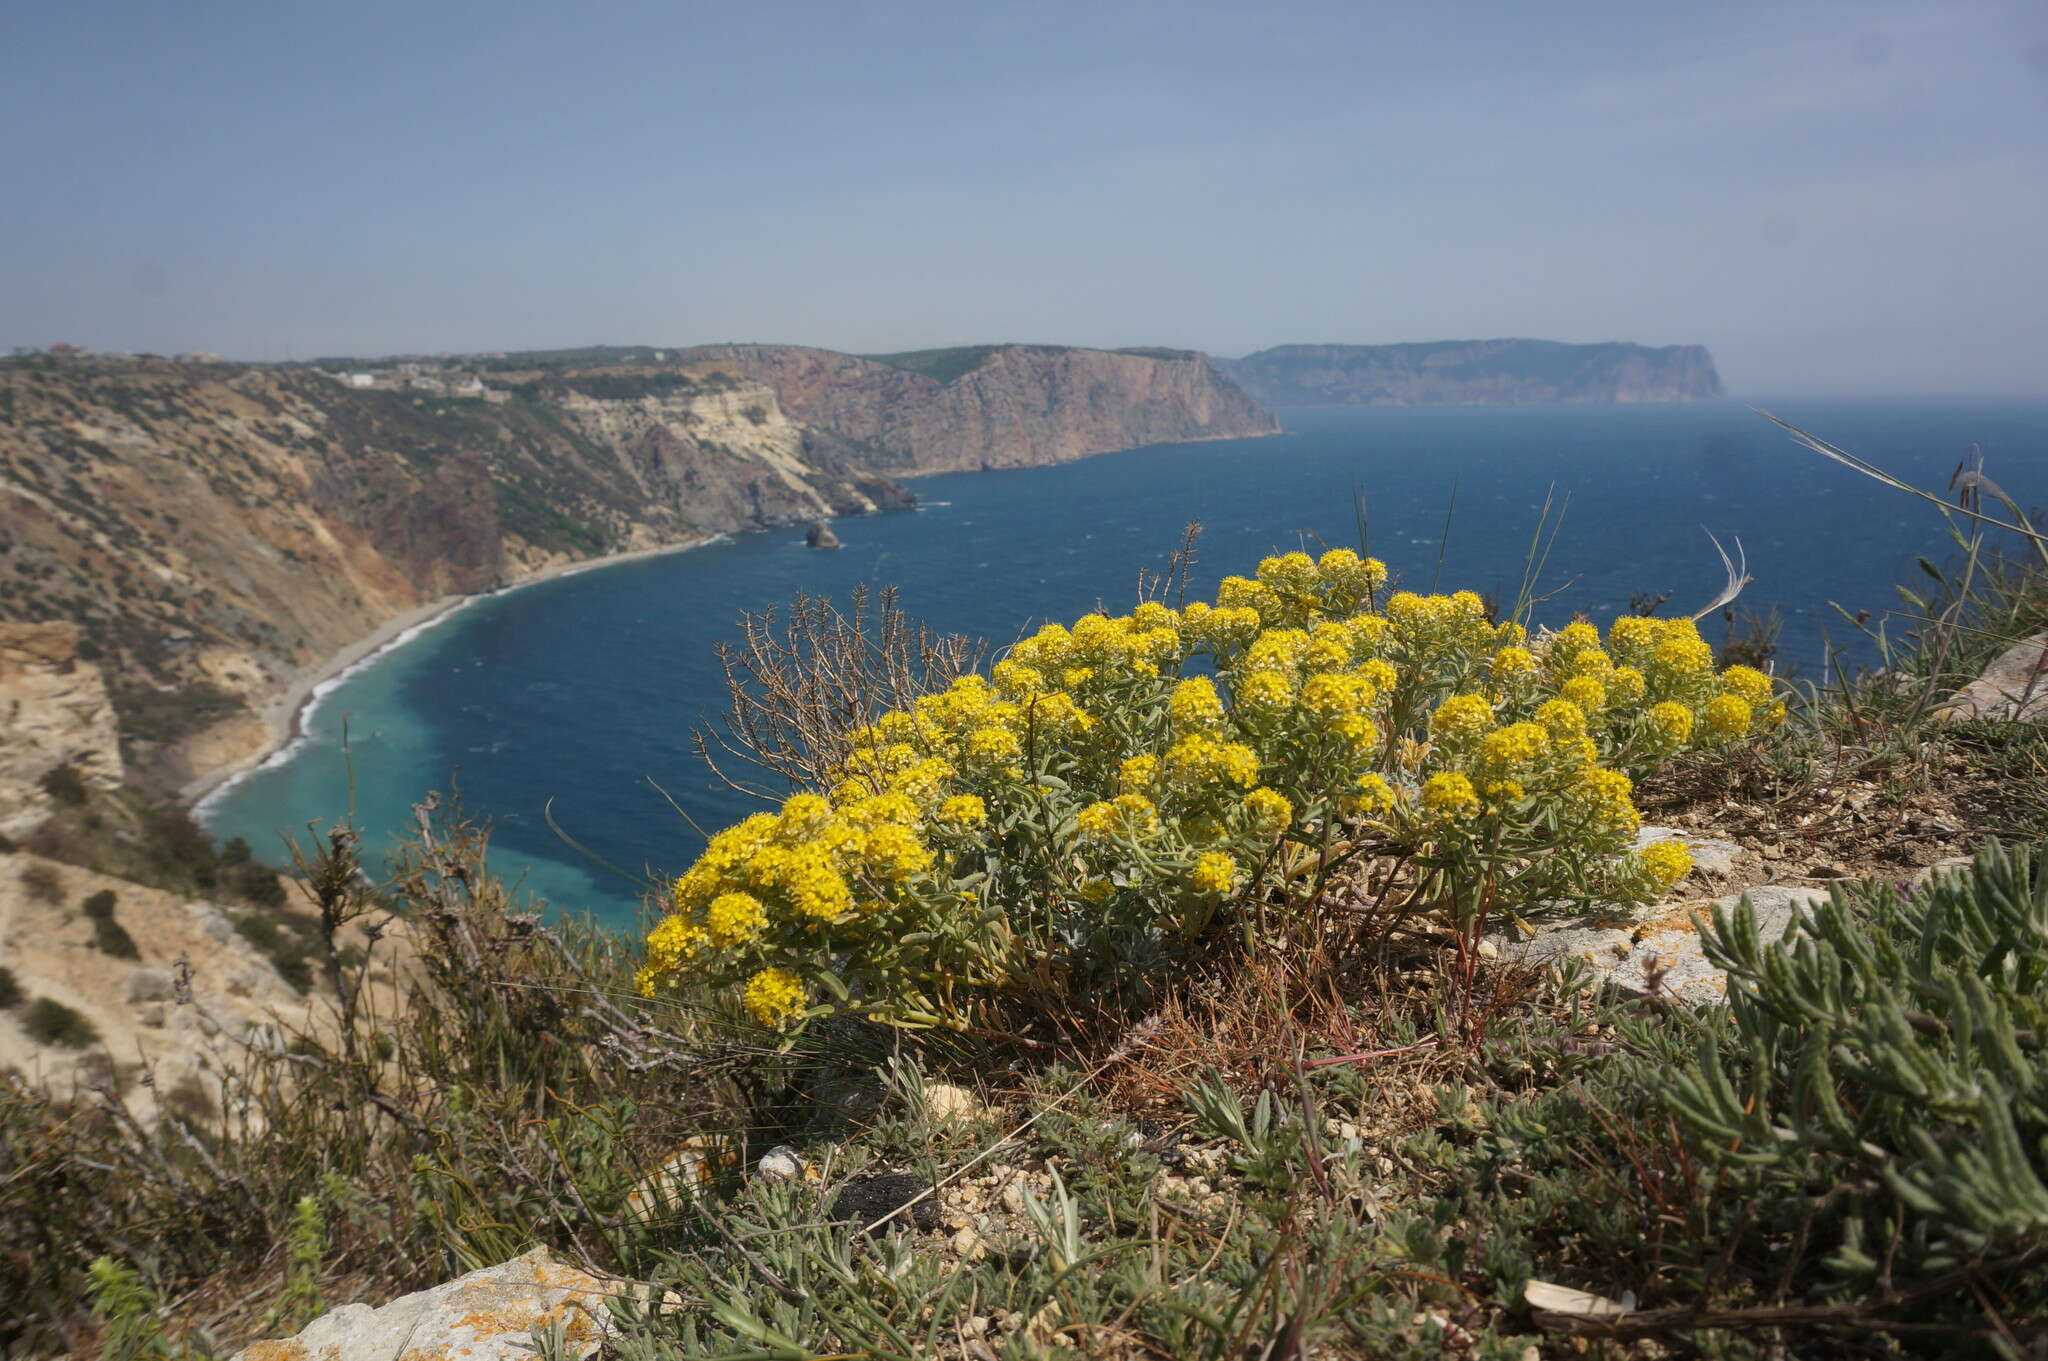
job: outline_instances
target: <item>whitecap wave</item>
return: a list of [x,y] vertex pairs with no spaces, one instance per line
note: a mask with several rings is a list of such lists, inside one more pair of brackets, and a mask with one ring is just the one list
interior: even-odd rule
[[475,595],[460,598],[429,618],[404,629],[331,676],[316,682],[293,715],[291,737],[258,763],[230,776],[207,792],[193,805],[192,816],[204,826],[215,806],[240,784],[258,773],[283,766],[303,750],[310,740],[311,720],[318,709],[335,690],[362,671],[457,616],[484,596]]

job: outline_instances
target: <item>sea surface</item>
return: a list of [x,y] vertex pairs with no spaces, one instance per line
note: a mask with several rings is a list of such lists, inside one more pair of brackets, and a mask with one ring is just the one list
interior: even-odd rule
[[[283,862],[283,839],[353,811],[374,854],[388,849],[424,791],[458,792],[466,811],[494,823],[493,865],[538,906],[625,926],[638,917],[644,884],[687,867],[710,832],[759,806],[721,785],[692,755],[691,733],[715,717],[724,695],[716,645],[737,638],[736,619],[806,592],[842,599],[859,582],[899,585],[906,608],[940,628],[1007,643],[1042,621],[1131,606],[1139,573],[1163,568],[1189,521],[1201,521],[1199,589],[1278,550],[1358,545],[1361,495],[1370,545],[1410,588],[1474,589],[1513,600],[1545,498],[1569,505],[1548,557],[1540,619],[1559,624],[1579,610],[1604,623],[1640,593],[1671,593],[1663,613],[1692,613],[1712,599],[1726,579],[1709,531],[1733,552],[1739,539],[1753,579],[1742,604],[1784,613],[1779,664],[1818,679],[1832,650],[1868,664],[1874,649],[1833,605],[1882,617],[1898,605],[1895,583],[1929,585],[1915,558],[1952,559],[1956,553],[1935,510],[1807,451],[1740,403],[1287,410],[1281,437],[1153,447],[1041,469],[940,475],[915,481],[921,510],[837,522],[841,552],[807,550],[800,528],[742,535],[688,552],[618,563],[477,600],[326,688],[297,746],[207,802],[200,815],[216,836],[244,835],[260,856]],[[1926,488],[1942,490],[1968,445],[1981,445],[1988,473],[2025,506],[2048,503],[2048,402],[1778,401],[1773,412]]]

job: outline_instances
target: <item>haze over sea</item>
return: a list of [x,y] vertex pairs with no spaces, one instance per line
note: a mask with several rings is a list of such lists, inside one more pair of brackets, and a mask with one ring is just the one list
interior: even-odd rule
[[[312,710],[303,742],[207,803],[202,816],[216,836],[243,835],[262,857],[281,859],[280,834],[340,816],[352,805],[372,853],[391,845],[423,791],[459,784],[465,810],[496,822],[493,864],[556,912],[587,912],[614,926],[634,921],[641,886],[582,857],[546,825],[544,809],[588,851],[631,875],[678,873],[702,841],[648,781],[657,782],[708,832],[759,806],[723,787],[690,755],[690,737],[724,698],[715,644],[736,638],[738,615],[783,603],[801,591],[842,599],[857,582],[900,585],[906,607],[938,628],[1008,642],[1045,619],[1067,622],[1098,605],[1127,611],[1140,569],[1162,569],[1189,520],[1203,521],[1197,591],[1280,550],[1358,545],[1352,490],[1367,496],[1371,549],[1413,590],[1432,585],[1454,482],[1457,488],[1440,585],[1512,599],[1547,489],[1571,498],[1542,586],[1558,592],[1537,615],[1555,624],[1582,610],[1603,625],[1638,593],[1673,592],[1664,613],[1693,613],[1719,591],[1725,575],[1702,527],[1748,550],[1749,609],[1783,608],[1780,664],[1817,679],[1830,644],[1867,663],[1874,653],[1829,602],[1879,615],[1897,606],[1895,583],[1927,583],[1914,559],[1954,554],[1935,511],[1810,453],[1739,403],[1658,406],[1411,407],[1282,411],[1284,436],[1143,449],[1039,469],[942,475],[916,481],[921,511],[838,522],[843,552],[807,550],[800,528],[750,534],[685,553],[629,561],[479,600],[344,678]],[[1775,413],[1924,487],[1942,489],[1967,445],[1981,445],[1990,476],[2028,507],[2048,501],[2048,402],[1778,401]]]

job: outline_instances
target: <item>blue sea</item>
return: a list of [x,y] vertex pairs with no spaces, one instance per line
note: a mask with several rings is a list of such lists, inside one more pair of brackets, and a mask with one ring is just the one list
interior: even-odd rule
[[[1261,555],[1303,547],[1358,546],[1362,496],[1370,548],[1411,588],[1473,589],[1512,601],[1545,497],[1568,505],[1542,580],[1549,623],[1582,611],[1603,623],[1639,593],[1671,594],[1664,613],[1693,613],[1726,579],[1708,533],[1748,554],[1747,608],[1783,610],[1780,660],[1817,679],[1832,647],[1866,663],[1873,650],[1833,606],[1881,616],[1898,604],[1895,582],[1928,584],[1915,558],[1954,554],[1935,510],[1810,453],[1741,404],[1283,410],[1287,433],[1273,438],[1151,447],[1047,468],[919,478],[920,510],[837,522],[842,552],[807,550],[801,528],[742,535],[692,551],[618,563],[478,600],[332,685],[311,712],[303,742],[203,806],[205,825],[282,863],[282,837],[353,812],[373,853],[388,848],[425,790],[458,791],[466,811],[494,823],[493,862],[534,904],[623,926],[635,920],[646,880],[685,868],[703,843],[669,799],[711,831],[757,806],[721,786],[691,755],[691,733],[716,714],[724,694],[715,646],[737,637],[736,619],[806,592],[842,599],[858,582],[899,585],[906,607],[938,628],[1008,642],[1041,621],[1131,605],[1139,573],[1163,568],[1189,520],[1202,521],[1198,586],[1253,569]],[[1779,401],[1773,412],[1926,488],[1942,490],[1968,445],[1981,445],[1988,473],[2025,506],[2048,502],[2048,402]]]

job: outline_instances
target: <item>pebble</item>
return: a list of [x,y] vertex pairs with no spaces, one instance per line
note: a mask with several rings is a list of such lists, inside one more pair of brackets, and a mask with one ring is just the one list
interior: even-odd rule
[[806,1166],[804,1159],[792,1148],[786,1145],[777,1145],[770,1149],[757,1163],[757,1174],[766,1180],[794,1180],[803,1176]]
[[926,1082],[924,1090],[925,1107],[931,1119],[939,1124],[968,1124],[987,1118],[992,1110],[967,1088],[945,1082]]

